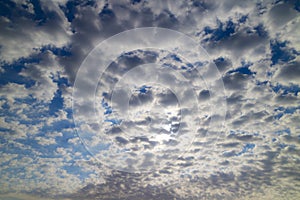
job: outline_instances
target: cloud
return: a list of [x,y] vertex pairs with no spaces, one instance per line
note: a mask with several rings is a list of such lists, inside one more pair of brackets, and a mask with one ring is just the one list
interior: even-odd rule
[[283,84],[286,85],[292,84],[299,85],[300,66],[300,63],[296,60],[289,63],[286,63],[285,66],[282,66],[276,71],[274,79]]
[[[55,1],[6,2],[1,4],[5,9],[0,18],[1,31],[0,106],[1,111],[0,122],[0,149],[2,156],[0,167],[1,198],[13,197],[23,199],[48,198],[71,199],[252,199],[291,199],[298,196],[299,168],[299,80],[299,10],[296,1],[265,1],[257,3],[233,0],[215,3],[210,1],[113,1],[105,1]],[[82,106],[80,120],[96,119],[90,124],[77,124],[76,128],[87,133],[88,138],[79,138],[74,128],[72,117],[72,91],[77,72],[84,59],[96,45],[113,35],[132,28],[154,26],[170,28],[187,34],[203,46],[210,56],[202,55],[189,62],[180,56],[180,51],[169,52],[161,50],[136,50],[118,55],[99,80],[95,100],[86,95],[95,83],[91,79],[97,76],[92,70],[84,74],[87,78],[82,81],[83,96],[78,100],[86,103]],[[207,63],[208,59],[214,60],[224,84],[227,105],[223,104],[214,89],[217,78]],[[112,170],[116,167],[122,168],[124,163],[132,169],[150,169],[150,173],[130,173]],[[104,59],[114,53],[108,44],[102,55]],[[192,64],[197,65],[205,80],[197,82],[199,77]],[[91,139],[89,153],[84,146],[84,139]],[[168,49],[168,36],[155,42],[165,44]],[[226,122],[219,113],[227,108]],[[154,70],[150,67],[149,63],[156,63],[161,67]],[[131,42],[117,43],[120,49]],[[148,80],[154,80],[165,85],[153,84]],[[130,112],[126,118],[123,114],[127,108]],[[223,130],[217,125],[224,121]],[[147,39],[135,38],[143,43]],[[153,166],[160,168],[151,172]],[[95,118],[94,101],[97,109]],[[107,158],[103,152],[112,156]],[[92,148],[99,150],[96,154]],[[129,105],[123,102],[128,99]]]
[[34,3],[15,3],[8,0],[4,5],[7,9],[7,14],[2,15],[0,21],[2,29],[0,33],[1,43],[1,55],[0,59],[7,62],[11,62],[22,57],[26,57],[35,52],[35,49],[45,45],[51,44],[60,47],[65,46],[68,42],[68,32],[64,18],[62,18],[60,11],[52,7],[44,7],[37,1]]

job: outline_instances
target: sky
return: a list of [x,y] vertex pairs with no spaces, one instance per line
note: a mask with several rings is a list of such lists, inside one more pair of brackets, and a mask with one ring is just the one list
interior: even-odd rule
[[60,199],[65,200],[93,199],[97,200],[142,199],[182,200],[215,199],[233,200],[242,199],[300,199],[300,36],[300,3],[296,0],[223,0],[219,1],[199,0],[89,0],[85,1],[59,0],[0,0],[0,200]]

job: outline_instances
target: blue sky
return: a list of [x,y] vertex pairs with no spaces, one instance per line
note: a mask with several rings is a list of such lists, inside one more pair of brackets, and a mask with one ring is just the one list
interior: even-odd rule
[[[295,199],[300,198],[299,188],[300,146],[300,39],[300,10],[298,0],[240,1],[236,0],[220,1],[192,0],[187,1],[105,0],[74,1],[70,0],[56,1],[23,1],[2,0],[0,4],[0,85],[0,199],[125,199]],[[144,27],[158,27],[177,31],[189,37],[198,44],[203,54],[190,62],[176,47],[172,53],[166,41],[173,35],[161,39],[161,43],[166,45],[166,49],[138,49],[117,55],[98,80],[93,100],[83,94],[77,100],[87,102],[80,112],[87,115],[74,116],[74,86],[85,61],[97,66],[97,62],[88,62],[92,54],[109,38],[124,31]],[[86,71],[86,77],[81,78],[88,90],[95,73]],[[213,61],[218,73],[211,75],[209,61]],[[136,173],[126,172],[126,166],[119,166],[126,162],[131,169],[136,169]],[[97,117],[96,123],[84,123],[91,119],[90,112]],[[146,173],[138,171],[153,165],[157,167]],[[101,56],[115,55],[110,47]],[[120,47],[130,45],[130,41],[119,41]],[[151,62],[157,65],[157,71],[149,69]],[[222,87],[215,91],[218,80],[222,82]],[[181,44],[179,39],[170,45]],[[149,41],[141,35],[140,41]]]

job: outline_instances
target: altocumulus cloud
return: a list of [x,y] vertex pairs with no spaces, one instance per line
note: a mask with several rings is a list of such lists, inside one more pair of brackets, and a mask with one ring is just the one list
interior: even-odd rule
[[[300,43],[299,39],[300,25],[300,4],[297,0],[275,1],[240,1],[236,0],[222,1],[191,0],[187,1],[100,0],[78,1],[12,1],[0,1],[0,107],[0,149],[1,153],[0,170],[0,199],[182,199],[299,199],[300,175],[300,101],[299,97],[300,83]],[[125,118],[116,114],[126,108],[120,99],[113,99],[109,88],[121,81],[127,71],[146,63],[156,63],[169,69],[182,70],[184,75],[192,80],[196,76],[190,63],[178,55],[160,50],[141,49],[130,52],[126,52],[109,65],[98,85],[96,93],[97,107],[103,118],[102,134],[106,134],[118,147],[131,150],[132,159],[143,149],[151,152],[137,163],[130,163],[131,167],[148,166],[156,162],[157,157],[162,156],[167,163],[165,167],[146,173],[129,173],[111,169],[91,156],[77,135],[72,117],[72,92],[77,72],[84,59],[97,44],[118,33],[135,28],[152,26],[172,29],[184,33],[199,43],[208,53],[221,73],[225,91],[227,110],[223,130],[209,126],[210,118],[222,120],[222,116],[212,116],[211,108],[218,109],[212,102],[217,102],[215,94],[207,89],[204,83],[197,90],[180,90],[186,104],[179,105],[174,92],[151,85],[141,85],[133,89],[129,102],[130,111],[139,114]],[[175,133],[180,129],[183,134],[191,134],[186,123],[190,121],[200,121],[193,129],[195,137],[187,150],[179,158],[171,154],[155,155],[156,148],[162,144],[175,152],[181,147],[176,139],[153,139],[152,134],[159,132],[164,136]],[[191,94],[196,91],[201,117],[189,106]],[[129,138],[121,134],[123,130],[146,133]],[[165,81],[171,80],[178,84],[187,85],[171,74],[163,77]],[[97,128],[83,124],[79,128],[92,132]],[[162,116],[159,109],[151,109],[154,105],[159,105],[167,111]],[[82,109],[88,113],[93,109],[92,105]],[[134,84],[135,80],[129,78],[127,84]],[[199,59],[199,65],[206,66]],[[94,145],[98,144],[95,138]]]

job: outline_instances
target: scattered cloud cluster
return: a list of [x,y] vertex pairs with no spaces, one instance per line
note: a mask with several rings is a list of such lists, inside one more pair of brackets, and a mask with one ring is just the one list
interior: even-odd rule
[[[300,43],[299,39],[300,25],[300,6],[297,0],[279,1],[268,0],[264,1],[208,1],[204,0],[172,1],[115,0],[101,1],[9,1],[1,2],[0,23],[0,133],[0,199],[9,199],[77,199],[272,199],[298,199],[300,182],[300,125],[300,95]],[[207,53],[193,62],[173,52],[162,49],[138,49],[118,55],[97,81],[94,100],[82,95],[79,100],[86,102],[79,117],[82,122],[91,119],[96,112],[97,123],[85,124],[73,124],[72,95],[77,73],[84,60],[99,43],[110,37],[123,31],[143,27],[159,27],[171,29],[185,34],[202,46]],[[224,90],[212,91],[219,78],[206,69],[212,69],[207,60],[213,60],[220,74]],[[83,81],[88,91],[96,74],[86,71]],[[136,173],[116,170],[124,166],[124,161]],[[107,51],[103,53],[103,57],[114,54],[108,46]],[[80,131],[85,131],[86,137],[80,137]],[[100,137],[92,137],[95,132]],[[158,42],[167,42],[167,38]]]

